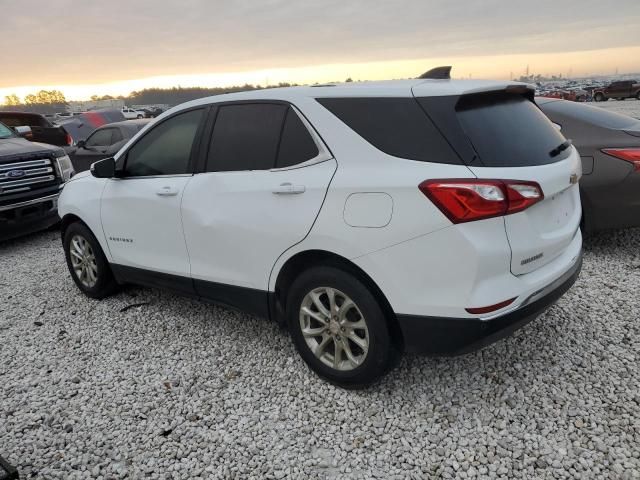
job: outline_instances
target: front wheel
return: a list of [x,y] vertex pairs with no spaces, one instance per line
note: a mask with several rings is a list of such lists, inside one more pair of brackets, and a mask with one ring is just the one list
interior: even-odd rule
[[118,286],[113,276],[107,260],[96,238],[84,224],[78,222],[70,225],[65,231],[63,243],[67,265],[73,280],[79,289],[89,297],[101,299],[117,291]]
[[383,310],[369,289],[357,278],[351,274],[333,267],[315,267],[301,274],[292,286],[288,295],[287,312],[289,326],[296,348],[309,367],[322,377],[344,388],[359,388],[374,382],[388,370],[393,361],[395,351]]
[[605,100],[604,95],[602,93],[598,93],[594,96],[594,100],[597,102],[601,102]]
[[137,119],[143,119],[144,118],[143,115],[137,115]]

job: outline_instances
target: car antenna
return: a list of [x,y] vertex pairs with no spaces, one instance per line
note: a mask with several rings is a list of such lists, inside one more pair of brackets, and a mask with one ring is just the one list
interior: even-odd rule
[[418,79],[434,79],[449,80],[451,79],[450,74],[452,66],[440,66],[431,69],[418,77]]

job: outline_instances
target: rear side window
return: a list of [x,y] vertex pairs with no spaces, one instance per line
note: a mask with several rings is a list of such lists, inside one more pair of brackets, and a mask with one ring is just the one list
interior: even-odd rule
[[207,161],[207,171],[228,171],[265,170],[274,168],[284,119],[288,109],[287,105],[275,104],[255,103],[257,104],[234,104],[220,106],[215,123]]
[[543,111],[553,120],[555,115],[560,115],[605,128],[616,129],[627,129],[638,128],[640,121],[631,117],[606,110],[605,109],[568,101],[558,101],[545,103],[540,105]]
[[567,149],[554,157],[549,153],[566,140],[539,108],[532,102],[519,94],[497,93],[462,96],[456,108],[458,121],[471,142],[483,165],[489,167],[514,167],[544,165],[559,161],[570,155],[571,150]]
[[316,100],[373,146],[387,154],[401,158],[438,163],[461,164],[461,161],[414,98],[373,98],[320,98]]
[[292,108],[288,108],[284,125],[282,129],[282,135],[276,165],[277,168],[281,168],[295,165],[313,159],[319,154],[319,150],[309,132],[296,112]]
[[125,172],[126,176],[172,175],[189,173],[189,163],[194,142],[203,114],[203,109],[198,109],[179,114],[170,118],[153,127],[128,150],[126,159]]

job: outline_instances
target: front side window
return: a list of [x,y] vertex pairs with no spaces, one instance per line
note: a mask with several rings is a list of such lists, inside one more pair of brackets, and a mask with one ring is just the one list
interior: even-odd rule
[[112,144],[112,134],[115,129],[109,128],[97,130],[87,139],[86,143],[86,147],[99,147],[108,146]]
[[255,104],[232,104],[220,106],[215,123],[207,160],[207,171],[232,171],[267,170],[275,167],[280,135],[288,106],[280,104],[257,103]]
[[146,133],[143,137],[128,150],[125,163],[125,176],[175,175],[189,173],[189,165],[191,154],[197,131],[202,119],[204,110],[198,109],[176,115],[159,124]]

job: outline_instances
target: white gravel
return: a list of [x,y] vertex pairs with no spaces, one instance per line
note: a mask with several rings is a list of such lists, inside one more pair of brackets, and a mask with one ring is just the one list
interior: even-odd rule
[[[342,391],[318,379],[300,360],[286,334],[269,322],[155,290],[131,289],[100,303],[81,296],[66,271],[58,232],[46,232],[0,245],[0,453],[18,466],[25,478],[545,478],[640,479],[640,299],[640,230],[602,234],[587,241],[583,274],[573,289],[547,314],[509,338],[476,354],[448,359],[408,357],[375,387],[361,392]],[[149,303],[120,312],[126,305]]]

